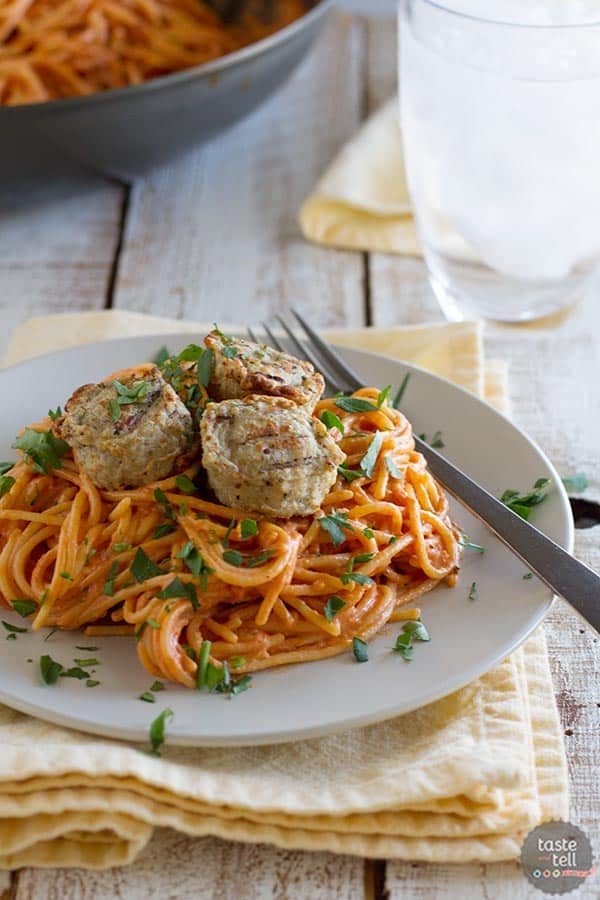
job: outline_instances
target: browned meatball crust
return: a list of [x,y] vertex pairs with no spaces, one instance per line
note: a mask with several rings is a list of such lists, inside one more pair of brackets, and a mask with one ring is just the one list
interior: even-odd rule
[[98,384],[89,384],[78,388],[67,402],[64,415],[54,425],[55,432],[71,446],[79,466],[99,488],[110,490],[138,487],[167,477],[185,467],[194,445],[194,433],[192,417],[174,390],[164,379],[155,365],[146,364],[117,372]]
[[204,344],[213,351],[214,359],[213,371],[209,391],[216,400],[234,399],[254,394],[284,397],[312,411],[323,392],[325,386],[323,376],[308,362],[283,353],[265,345],[259,344],[240,338],[230,338],[217,331],[212,331],[205,339]]
[[220,501],[225,505],[278,517],[308,515],[317,511],[336,479],[338,466],[346,457],[322,423],[313,417],[307,410],[284,398],[260,396],[250,396],[242,399],[233,399],[208,405],[201,422],[203,455],[202,462],[208,474],[209,483]]

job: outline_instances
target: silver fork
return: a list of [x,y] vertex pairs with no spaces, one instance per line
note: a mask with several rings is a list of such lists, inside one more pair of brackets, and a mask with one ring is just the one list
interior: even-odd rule
[[[415,435],[414,439],[417,450],[425,457],[432,473],[454,497],[482,522],[556,594],[567,601],[600,633],[600,577],[543,534],[534,526],[520,517],[421,439]],[[292,309],[292,314],[303,332],[301,341],[281,316],[276,316],[277,322],[286,334],[293,351],[301,357],[309,360],[324,376],[330,391],[351,392],[364,386],[359,376],[330,345],[326,343],[298,312]],[[268,323],[262,323],[263,328],[271,345],[277,350],[287,351]],[[258,341],[254,333],[249,327],[248,333],[251,340]]]

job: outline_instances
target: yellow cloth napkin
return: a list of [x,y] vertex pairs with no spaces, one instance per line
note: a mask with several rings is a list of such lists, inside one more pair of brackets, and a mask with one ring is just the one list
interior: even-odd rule
[[[247,842],[269,842],[285,848],[332,851],[374,857],[442,861],[499,860],[517,857],[524,834],[539,821],[567,816],[567,771],[543,635],[539,629],[526,645],[485,676],[447,698],[395,720],[327,738],[275,746],[228,749],[191,749],[166,746],[160,760],[130,745],[60,728],[0,706],[0,867],[43,866],[109,867],[130,862],[148,841],[154,827],[169,826],[192,835],[211,835]],[[498,365],[484,369],[478,324],[462,323],[427,328],[392,329],[384,333],[362,329],[333,335],[338,339],[432,366],[475,392],[486,387],[487,399],[503,404],[505,371]],[[51,317],[31,321],[17,330],[6,357],[9,361],[75,343],[137,333],[202,332],[201,325],[119,312],[105,312]]]
[[405,174],[399,118],[398,101],[395,97],[378,110],[343,148],[327,169],[313,192],[302,206],[299,219],[304,236],[315,242],[341,248],[396,253],[408,255],[420,255],[421,251],[412,215]]

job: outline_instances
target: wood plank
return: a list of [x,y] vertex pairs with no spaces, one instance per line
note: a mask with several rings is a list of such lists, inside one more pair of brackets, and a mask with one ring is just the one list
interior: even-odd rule
[[[597,414],[597,361],[600,318],[596,287],[565,321],[520,328],[487,327],[486,344],[487,356],[504,359],[509,363],[512,406],[516,421],[526,429],[550,455],[562,474],[584,471],[593,479],[591,495],[600,496],[597,449],[600,444],[600,419]],[[597,726],[600,689],[597,661],[598,641],[562,603],[556,605],[546,623],[552,670],[568,755],[572,795],[572,819],[593,834],[598,835],[600,799],[597,775],[598,745]],[[517,864],[450,866],[388,862],[385,885],[391,900],[410,898],[508,898],[530,897],[532,892]],[[442,318],[429,285],[423,260],[371,254],[369,267],[372,322],[379,325],[419,322]],[[395,34],[390,22],[370,20],[368,24],[368,106],[373,110],[393,92],[395,76]],[[598,881],[588,881],[577,894],[586,900],[597,896]]]
[[[216,317],[242,320],[266,316],[296,302],[323,324],[362,324],[365,320],[364,267],[361,255],[333,252],[304,243],[294,220],[299,205],[338,146],[355,130],[362,112],[363,82],[363,26],[346,17],[335,20],[306,64],[268,107],[218,141],[133,187],[115,286],[114,306],[148,312],[210,320]],[[20,872],[17,899],[96,900],[108,897],[144,898],[185,897],[304,898],[364,898],[366,866],[362,860],[282,851],[272,847],[230,844],[214,839],[194,839],[161,830],[145,853],[129,868],[96,873],[73,870]]]
[[11,873],[6,871],[0,871],[0,900],[9,900],[11,891],[11,886],[12,880]]
[[26,196],[4,197],[0,213],[0,313],[3,325],[0,341],[0,358],[13,328],[29,317],[70,310],[102,308],[105,303],[120,220],[122,188],[91,176],[67,186],[62,182]]
[[[384,327],[401,324],[411,324],[439,320],[443,317],[429,284],[422,259],[388,254],[371,254],[369,259],[370,312],[371,324]],[[397,92],[397,28],[395,18],[374,18],[367,21],[367,112],[372,113]]]
[[73,869],[50,871],[32,869],[22,872],[14,900],[142,900],[215,900],[333,900],[338,897],[347,900],[364,900],[363,860],[326,854],[304,854],[276,849],[263,845],[243,845],[209,838],[193,839],[167,829],[158,831],[149,846],[131,866],[96,872]]
[[360,324],[364,321],[363,262],[361,255],[315,247],[303,241],[296,220],[299,206],[336,150],[355,129],[361,117],[364,44],[361,23],[351,17],[335,15],[312,53],[288,84],[264,108],[224,136],[193,153],[189,158],[154,174],[133,188],[115,295],[115,306],[173,316],[255,322],[292,304],[299,305],[321,325]]

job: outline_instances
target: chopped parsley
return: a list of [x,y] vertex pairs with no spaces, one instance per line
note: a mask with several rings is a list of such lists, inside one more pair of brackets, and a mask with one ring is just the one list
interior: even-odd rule
[[205,349],[197,364],[197,381],[200,386],[205,387],[210,383],[212,375],[214,359],[214,355],[212,349]]
[[243,557],[239,551],[233,549],[229,549],[223,552],[223,560],[229,564],[236,567],[240,567],[243,561]]
[[48,417],[54,422],[62,416],[62,410],[59,404],[55,410],[49,409],[48,412]]
[[359,637],[353,637],[352,646],[354,656],[356,661],[360,663],[368,662],[368,643]]
[[198,656],[196,679],[196,689],[201,690],[207,686],[207,674],[209,662],[209,658],[212,645],[212,642],[208,640],[203,640]]
[[70,573],[66,572],[60,572],[59,575],[62,578],[69,581],[74,581],[73,577]]
[[477,582],[473,582],[468,595],[468,599],[471,601],[475,601],[478,597],[478,586]]
[[192,343],[188,345],[178,354],[177,359],[178,362],[196,362],[201,358],[205,351],[204,347]]
[[152,685],[150,689],[153,692],[159,692],[164,690],[165,686],[163,682],[156,680]]
[[375,533],[372,528],[367,527],[362,532],[365,537],[370,540],[375,538]]
[[149,691],[147,691],[138,696],[141,701],[151,703],[155,703],[156,701],[154,694]]
[[143,403],[146,399],[149,393],[150,385],[147,381],[142,380],[128,387],[116,379],[112,384],[117,393],[117,398],[112,398],[108,403],[112,421],[115,422],[120,418],[123,406]]
[[28,599],[15,599],[11,601],[12,607],[18,614],[24,618],[26,618],[30,615],[38,610],[38,605],[35,601]]
[[348,468],[343,465],[338,465],[338,473],[343,476],[346,481],[351,482],[358,478],[366,477],[364,472],[351,469]]
[[402,632],[397,638],[394,650],[399,653],[406,662],[410,662],[414,654],[414,641],[427,642],[431,640],[430,636],[424,625],[420,620],[404,622]]
[[207,566],[203,558],[192,541],[187,541],[177,555],[177,558],[183,559],[183,561],[194,577],[200,578],[200,588],[204,593],[207,589],[208,577],[214,570]]
[[240,526],[241,536],[242,540],[245,540],[257,534],[258,532],[258,527],[257,522],[253,519],[243,519]]
[[157,367],[162,367],[170,357],[170,353],[167,347],[163,345],[156,354],[152,361]]
[[463,547],[464,549],[468,549],[481,554],[485,553],[485,548],[481,545],[472,542],[466,537],[468,536],[463,536],[462,540],[458,541],[459,545]]
[[320,416],[320,421],[329,429],[336,428],[343,436],[344,432],[344,426],[340,418],[330,410],[324,410]]
[[27,633],[28,629],[25,627],[21,627],[13,625],[3,620],[2,619],[2,624],[6,631],[14,635],[18,634]]
[[346,602],[336,595],[329,597],[324,608],[324,615],[328,622],[331,622],[336,615],[346,606]]
[[237,523],[235,519],[231,519],[227,528],[223,539],[221,542],[222,546],[225,548],[229,546],[229,538]]
[[0,478],[0,498],[4,496],[9,492],[14,485],[16,481],[14,477],[6,475],[2,475]]
[[270,549],[266,549],[256,556],[254,557],[245,557],[245,564],[247,568],[253,568],[261,565],[273,556],[274,551]]
[[117,392],[118,396],[117,402],[122,406],[134,404],[142,402],[147,397],[150,386],[147,381],[142,380],[129,387],[116,380],[112,383]]
[[253,568],[262,564],[272,557],[274,551],[270,549],[265,550],[256,556],[244,556],[238,551],[234,549],[228,549],[223,552],[223,560],[232,566],[239,567]]
[[118,553],[125,552],[132,549],[132,544],[125,542],[117,543],[112,545],[113,552]]
[[376,404],[379,409],[385,404],[389,404],[391,389],[391,385],[387,385],[385,388],[378,393]]
[[215,334],[219,337],[222,343],[226,345],[230,345],[234,342],[232,337],[224,333],[215,321],[213,324],[213,330]]
[[407,372],[404,376],[400,385],[395,395],[393,402],[393,407],[398,410],[401,404],[407,387],[411,377],[411,373]]
[[355,397],[339,396],[335,401],[336,406],[346,412],[351,413],[359,413],[373,411],[377,411],[378,407],[370,401],[360,398]]
[[533,574],[532,572],[528,572],[522,576],[523,580],[530,580],[533,578]]
[[184,598],[189,600],[194,610],[198,610],[199,606],[196,589],[192,583],[184,583],[176,576],[165,589],[156,594],[157,598],[162,599],[169,599]]
[[367,451],[360,462],[360,467],[361,469],[367,477],[371,478],[382,446],[384,435],[382,431],[376,431],[370,443]]
[[508,508],[528,522],[533,508],[541,503],[546,499],[548,490],[551,484],[551,480],[547,478],[540,478],[535,483],[532,490],[528,493],[524,494],[519,494],[519,492],[511,489],[505,491],[502,495],[500,499]]
[[350,572],[354,566],[358,564],[362,564],[368,562],[372,560],[375,554],[370,552],[367,552],[355,555],[350,561]]
[[93,688],[101,684],[102,683],[98,680],[92,679],[88,679],[86,682],[86,688]]
[[438,430],[434,434],[430,440],[425,433],[420,434],[419,438],[430,446],[435,449],[440,449],[446,447],[442,437],[442,432]]
[[137,582],[141,583],[150,578],[165,574],[162,569],[148,557],[141,547],[138,547],[133,561],[130,568],[131,573]]
[[365,585],[372,585],[376,583],[371,577],[360,573],[346,572],[339,577],[344,585],[347,585],[351,582],[364,586]]
[[172,506],[165,493],[160,488],[156,488],[154,492],[154,497],[156,502],[163,507],[166,518],[172,521],[175,519],[175,513]]
[[52,469],[58,469],[62,467],[61,459],[69,450],[68,444],[54,435],[51,431],[38,431],[27,427],[17,438],[13,444],[13,448],[22,451],[27,462],[31,463],[35,471],[47,474]]
[[54,660],[48,655],[43,655],[40,659],[40,671],[43,682],[48,685],[54,685],[63,671],[63,665]]
[[160,625],[159,624],[153,617],[149,617],[146,621],[145,624],[156,630],[160,629]]
[[188,476],[184,475],[180,475],[176,477],[176,484],[178,488],[182,491],[187,494],[191,494],[196,493],[198,489],[192,480]]
[[156,527],[153,534],[153,539],[159,539],[174,532],[176,530],[176,526],[171,523],[164,523]]
[[167,721],[174,718],[174,712],[169,708],[165,708],[159,715],[150,725],[149,734],[151,749],[151,755],[160,756],[160,747],[165,743],[165,730]]
[[210,662],[208,663],[206,677],[206,685],[209,691],[212,691],[220,688],[224,689],[230,685],[230,674],[227,662],[225,661],[221,667],[217,666]]
[[229,696],[236,696],[244,692],[249,688],[253,678],[249,675],[245,675],[232,683],[229,692]]
[[114,583],[119,570],[119,563],[115,559],[111,564],[110,570],[106,581],[103,586],[103,591],[104,595],[111,597],[113,596],[115,587]]
[[575,475],[565,477],[561,479],[565,488],[568,492],[577,494],[582,493],[587,489],[589,484],[587,476],[584,474],[580,473]]
[[344,530],[355,532],[354,528],[348,520],[347,513],[341,513],[337,514],[332,514],[319,518],[319,524],[329,535],[333,544],[337,547],[346,540],[346,536]]
[[59,677],[65,677],[74,678],[80,680],[84,680],[89,679],[90,673],[86,671],[79,666],[75,666],[61,672]]

